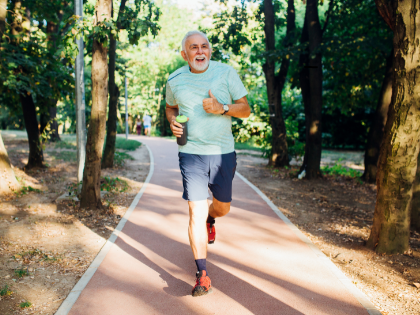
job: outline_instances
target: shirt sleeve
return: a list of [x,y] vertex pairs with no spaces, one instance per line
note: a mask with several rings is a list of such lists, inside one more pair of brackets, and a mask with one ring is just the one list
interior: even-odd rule
[[231,96],[234,101],[239,99],[247,95],[248,93],[241,80],[239,76],[234,68],[231,68],[229,72],[228,78],[228,82],[229,92]]
[[172,106],[176,105],[176,101],[173,94],[172,90],[171,90],[169,82],[167,82],[166,87],[166,103]]

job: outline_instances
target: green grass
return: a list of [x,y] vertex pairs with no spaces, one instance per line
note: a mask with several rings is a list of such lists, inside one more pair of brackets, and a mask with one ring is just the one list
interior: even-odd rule
[[30,192],[34,192],[39,193],[41,192],[41,190],[33,188],[34,187],[28,186],[23,186],[19,191],[15,191],[15,194],[19,197],[20,197]]
[[62,140],[63,141],[60,141],[53,143],[54,147],[58,149],[66,149],[75,150],[77,149],[76,144],[77,143],[71,142],[70,142]]
[[126,139],[121,137],[117,137],[116,140],[115,148],[118,149],[120,149],[128,151],[134,151],[142,145],[141,142],[134,140],[126,140]]
[[9,296],[13,294],[13,292],[9,289],[8,285],[4,285],[3,288],[0,289],[0,296]]
[[236,142],[235,143],[235,149],[238,150],[248,150],[261,151],[261,148],[257,147],[256,145],[251,142],[240,143]]
[[15,276],[19,278],[21,278],[28,275],[28,273],[26,269],[16,269],[14,272]]
[[354,178],[359,177],[363,174],[361,172],[353,169],[348,168],[342,165],[343,164],[336,163],[335,165],[331,166],[327,166],[321,167],[321,170],[325,173],[330,175],[343,176]]
[[116,151],[114,154],[114,165],[117,166],[122,166],[124,165],[126,160],[134,160],[134,158],[128,154],[124,152],[120,152]]
[[106,191],[110,192],[114,191],[119,192],[124,192],[128,190],[128,184],[126,181],[122,180],[117,177],[115,178],[107,176],[103,177],[102,178],[103,182],[101,184],[101,191]]
[[75,150],[71,150],[73,151],[52,151],[48,152],[48,154],[58,160],[71,161],[71,162],[76,161],[77,161],[77,151]]
[[31,306],[32,304],[31,302],[27,301],[26,302],[22,302],[19,306],[22,308],[27,308]]

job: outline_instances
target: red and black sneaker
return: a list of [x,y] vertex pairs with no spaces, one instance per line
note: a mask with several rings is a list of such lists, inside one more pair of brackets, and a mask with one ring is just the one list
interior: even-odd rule
[[196,274],[196,284],[193,289],[192,292],[192,296],[195,297],[205,295],[211,293],[212,293],[211,282],[210,278],[207,275],[206,270],[201,270],[203,271],[198,271]]
[[208,244],[213,244],[215,242],[216,234],[215,230],[214,223],[207,223],[208,240]]

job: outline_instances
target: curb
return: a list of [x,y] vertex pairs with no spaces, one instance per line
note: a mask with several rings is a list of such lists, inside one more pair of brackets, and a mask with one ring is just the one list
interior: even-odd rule
[[268,205],[277,215],[280,219],[284,221],[289,228],[306,244],[310,247],[315,254],[334,275],[345,287],[358,301],[367,311],[371,315],[383,315],[370,301],[365,294],[356,287],[351,280],[347,278],[339,268],[319,249],[285,216],[264,193],[258,188],[249,181],[242,175],[236,171],[236,175],[253,189]]
[[81,293],[95,273],[97,269],[100,265],[110,250],[113,245],[119,234],[122,230],[125,224],[128,220],[131,214],[138,203],[150,181],[154,171],[154,158],[152,153],[150,149],[147,145],[143,143],[146,147],[149,153],[150,161],[150,167],[148,175],[141,189],[136,196],[130,206],[121,220],[113,232],[91,264],[80,279],[73,288],[67,297],[60,306],[54,315],[67,315],[77,300]]

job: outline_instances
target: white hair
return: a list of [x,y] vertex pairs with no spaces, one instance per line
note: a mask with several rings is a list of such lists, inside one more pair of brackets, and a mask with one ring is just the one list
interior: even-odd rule
[[195,30],[187,32],[182,41],[182,49],[185,53],[186,52],[186,48],[185,45],[188,38],[194,35],[198,35],[196,34],[203,36],[207,41],[209,45],[209,47],[211,47],[210,43],[206,34],[202,32],[197,30]]

